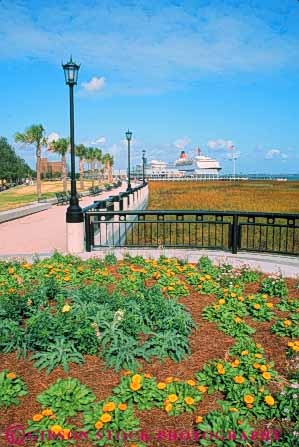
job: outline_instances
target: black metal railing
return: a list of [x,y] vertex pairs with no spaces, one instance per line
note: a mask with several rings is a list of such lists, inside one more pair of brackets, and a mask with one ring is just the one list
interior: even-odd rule
[[299,215],[274,213],[237,212],[205,211],[206,210],[192,211],[171,210],[163,211],[152,210],[124,211],[113,211],[113,202],[107,201],[105,210],[93,209],[86,210],[85,215],[86,241],[86,250],[90,251],[106,247],[154,247],[180,248],[204,248],[225,250],[234,253],[238,251],[252,251],[295,255],[299,255]]

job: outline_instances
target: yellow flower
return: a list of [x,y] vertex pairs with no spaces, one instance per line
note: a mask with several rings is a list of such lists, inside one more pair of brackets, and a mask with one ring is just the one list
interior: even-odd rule
[[210,280],[211,278],[212,277],[208,274],[204,276],[206,277],[206,279]]
[[254,397],[250,395],[245,395],[244,398],[244,402],[247,404],[252,404],[254,401]]
[[63,306],[62,311],[64,313],[69,312],[71,310],[71,306],[67,304]]
[[106,403],[103,407],[103,411],[105,412],[109,412],[114,411],[116,407],[114,403],[115,402],[110,402]]
[[267,299],[268,297],[268,295],[267,294],[263,294],[262,297],[263,299]]
[[95,428],[99,430],[100,429],[103,427],[103,424],[100,420],[95,423]]
[[256,355],[255,353],[255,358],[261,359],[262,358],[262,354],[258,353]]
[[201,416],[197,416],[195,420],[196,423],[201,423],[203,421],[203,417]]
[[235,376],[234,378],[234,382],[238,384],[240,384],[244,383],[245,380],[243,376]]
[[266,306],[269,308],[272,308],[273,307],[273,303],[271,302],[267,303],[266,302]]
[[13,274],[15,270],[14,269],[13,267],[9,267],[8,269],[8,273],[11,274]]
[[118,409],[122,411],[125,411],[127,408],[127,404],[125,403],[121,403],[118,405]]
[[168,396],[168,401],[172,403],[176,402],[178,400],[178,396],[176,394],[172,394]]
[[187,397],[189,396],[185,397],[184,401],[185,401],[187,405],[193,405],[194,403],[194,399],[191,397]]
[[226,303],[225,299],[219,299],[218,303],[221,305]]
[[157,384],[157,388],[161,390],[166,388],[166,384],[162,382],[161,382]]
[[50,429],[53,433],[57,434],[62,431],[62,427],[59,425],[54,425],[50,427]]
[[166,404],[165,409],[165,410],[167,413],[171,411],[172,407],[172,405],[173,404],[170,403]]
[[265,380],[270,380],[271,378],[271,374],[268,372],[263,372],[263,374],[262,375]]
[[239,410],[237,408],[233,407],[229,408],[229,411],[234,412],[239,412]]
[[255,303],[253,305],[254,309],[259,310],[261,306],[259,305],[261,304]]
[[35,422],[39,422],[42,418],[43,420],[43,414],[35,414],[32,418],[32,420]]
[[62,279],[66,282],[68,282],[72,279],[68,276],[66,276]]
[[205,282],[206,278],[205,277],[201,277],[199,278],[201,282]]
[[234,292],[230,292],[232,293],[230,294],[232,298],[236,297],[238,295]]
[[190,379],[185,382],[191,386],[195,386],[196,384],[196,382],[194,380]]
[[291,326],[292,325],[292,321],[290,320],[284,320],[283,324],[284,324],[285,327]]
[[241,352],[241,355],[244,356],[248,355],[250,353],[246,350],[245,350]]
[[263,372],[267,371],[267,366],[265,365],[261,365],[260,368],[261,371]]
[[197,387],[198,391],[199,391],[203,393],[207,392],[207,387],[205,386],[199,386]]
[[244,297],[240,296],[238,297],[238,301],[243,302],[244,301]]
[[235,317],[234,321],[237,323],[241,323],[242,321],[243,320],[239,317]]
[[265,396],[264,400],[267,405],[272,406],[275,404],[275,400],[274,399],[271,395],[266,395],[268,396]]
[[220,375],[224,375],[225,373],[225,369],[223,368],[218,368],[218,374]]
[[262,345],[258,343],[256,343],[256,347],[259,349],[262,348]]
[[288,342],[288,346],[291,347],[295,346],[294,345],[294,342]]
[[142,380],[142,376],[138,374],[134,374],[136,375],[133,375],[131,381],[132,379],[132,382],[136,383],[140,383]]
[[110,422],[112,419],[111,415],[108,413],[104,413],[100,418],[100,420],[104,423]]
[[10,372],[9,374],[8,372],[6,376],[7,378],[12,380],[16,378],[17,376],[14,372]]
[[71,431],[69,430],[71,429],[66,428],[62,430],[64,439],[67,440],[65,439],[69,439],[69,435]]

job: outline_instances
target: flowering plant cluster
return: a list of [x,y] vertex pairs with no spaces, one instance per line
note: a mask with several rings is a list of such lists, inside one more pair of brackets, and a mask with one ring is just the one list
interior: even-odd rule
[[277,273],[269,276],[262,280],[261,285],[261,293],[265,293],[269,294],[270,297],[276,296],[282,298],[288,295],[288,291],[285,280],[282,276],[281,273]]

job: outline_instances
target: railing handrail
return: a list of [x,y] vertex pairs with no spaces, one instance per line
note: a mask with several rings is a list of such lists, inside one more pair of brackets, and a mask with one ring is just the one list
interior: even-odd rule
[[283,218],[290,219],[299,219],[299,214],[293,213],[282,213],[260,212],[254,212],[232,211],[208,210],[133,210],[117,211],[95,210],[90,212],[89,209],[95,207],[95,205],[91,205],[83,209],[83,212],[88,212],[88,214],[97,215],[97,214],[118,215],[184,215],[207,215],[230,216],[253,217]]

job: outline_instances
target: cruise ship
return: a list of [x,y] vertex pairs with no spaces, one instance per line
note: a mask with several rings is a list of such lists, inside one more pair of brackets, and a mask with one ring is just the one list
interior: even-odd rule
[[[152,160],[148,162],[146,160],[145,169],[145,174],[147,178],[168,178],[191,177],[195,176],[198,177],[218,177],[221,169],[220,162],[208,156],[201,155],[201,149],[198,148],[194,157],[195,158],[189,158],[184,150],[182,150],[178,159],[173,164],[158,160]],[[142,174],[142,166],[138,165],[134,170],[134,175],[139,176]]]

